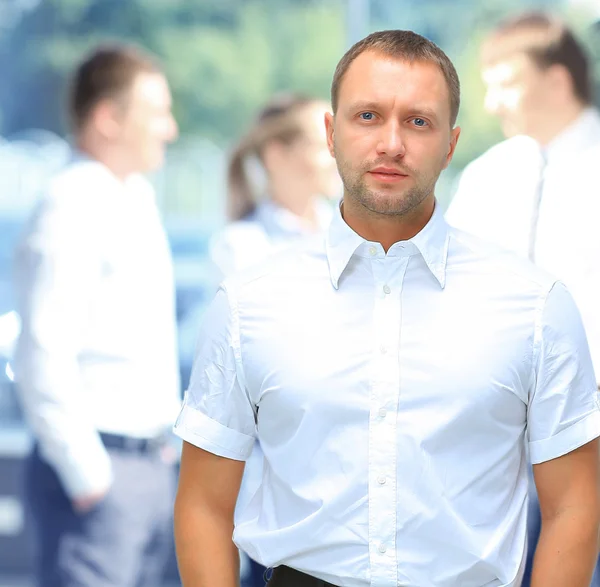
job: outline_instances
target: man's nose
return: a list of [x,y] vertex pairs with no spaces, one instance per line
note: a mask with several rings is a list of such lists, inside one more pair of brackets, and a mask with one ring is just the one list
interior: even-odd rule
[[400,125],[397,121],[393,120],[381,127],[377,150],[378,154],[385,155],[391,158],[403,157],[405,153],[405,144]]
[[168,142],[172,142],[176,140],[178,136],[179,132],[178,125],[173,115],[170,115],[167,124],[166,137]]

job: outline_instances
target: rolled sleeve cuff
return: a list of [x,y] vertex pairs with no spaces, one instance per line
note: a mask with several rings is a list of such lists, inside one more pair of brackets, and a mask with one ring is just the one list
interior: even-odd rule
[[218,456],[236,460],[244,461],[248,459],[251,453],[255,438],[227,427],[210,418],[203,413],[187,405],[184,405],[172,431],[183,440]]
[[537,464],[557,458],[566,454],[582,446],[600,436],[600,411],[597,410],[590,413],[582,419],[552,437],[546,439],[535,441],[529,443],[530,459],[532,464]]

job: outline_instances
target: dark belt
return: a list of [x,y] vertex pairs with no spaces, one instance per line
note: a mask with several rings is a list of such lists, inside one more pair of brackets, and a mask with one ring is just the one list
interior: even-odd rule
[[335,585],[286,566],[279,566],[274,568],[271,577],[266,587],[339,587]]
[[164,436],[153,438],[138,438],[113,434],[101,432],[100,437],[105,447],[111,449],[140,454],[149,454],[158,452],[164,446],[166,441]]

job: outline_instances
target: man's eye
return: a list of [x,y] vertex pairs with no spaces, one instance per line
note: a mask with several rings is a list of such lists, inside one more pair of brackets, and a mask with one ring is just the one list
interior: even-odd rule
[[359,115],[361,119],[369,121],[374,119],[374,114],[371,112],[364,112]]
[[415,125],[419,127],[423,127],[427,126],[427,121],[421,118],[417,118],[413,119]]

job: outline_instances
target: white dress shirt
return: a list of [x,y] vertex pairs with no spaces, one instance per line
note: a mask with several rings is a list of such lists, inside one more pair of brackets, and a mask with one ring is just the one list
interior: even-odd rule
[[[213,239],[210,249],[211,260],[217,269],[218,281],[238,271],[245,269],[264,260],[281,249],[314,233],[314,228],[303,219],[272,201],[266,200],[259,204],[254,212],[247,218],[229,224]],[[332,215],[332,206],[326,201],[317,200],[315,211],[318,227],[323,230],[329,225]]]
[[29,422],[39,442],[42,456],[54,467],[71,497],[104,489],[111,481],[110,460],[97,431],[143,438],[155,437],[169,428],[180,407],[175,328],[174,295],[170,253],[150,185],[139,176],[122,183],[98,162],[78,158],[54,178],[34,213],[16,252],[16,276],[22,331],[16,348],[15,374]]
[[257,436],[265,455],[263,482],[247,506],[236,514],[235,543],[266,567],[284,564],[343,587],[518,587],[525,559],[527,486],[526,445],[535,464],[560,456],[600,435],[600,412],[588,349],[578,313],[565,287],[528,263],[449,227],[438,210],[415,238],[394,244],[386,254],[379,243],[365,241],[347,226],[338,211],[326,236],[280,254],[261,266],[225,281],[205,316],[191,382],[174,429],[187,442],[226,458],[246,460]]
[[[287,247],[313,235],[316,230],[307,221],[271,200],[267,199],[259,203],[253,213],[245,219],[230,223],[211,241],[210,256],[213,267],[215,290],[222,279],[262,262]],[[243,481],[238,500],[238,509],[245,507],[246,502],[251,498],[261,481],[263,466],[262,452],[257,442],[246,464]],[[333,208],[330,202],[317,198],[315,208],[318,229],[324,231],[331,221]]]
[[496,145],[465,168],[445,218],[450,224],[527,257],[536,195],[542,181],[542,189],[534,245],[535,263],[564,282],[573,296],[582,315],[597,378],[600,383],[600,313],[598,299],[600,288],[600,175],[597,170],[600,160],[600,116],[595,109],[587,109],[575,122],[552,141],[543,151],[533,139],[523,136],[513,138]]

